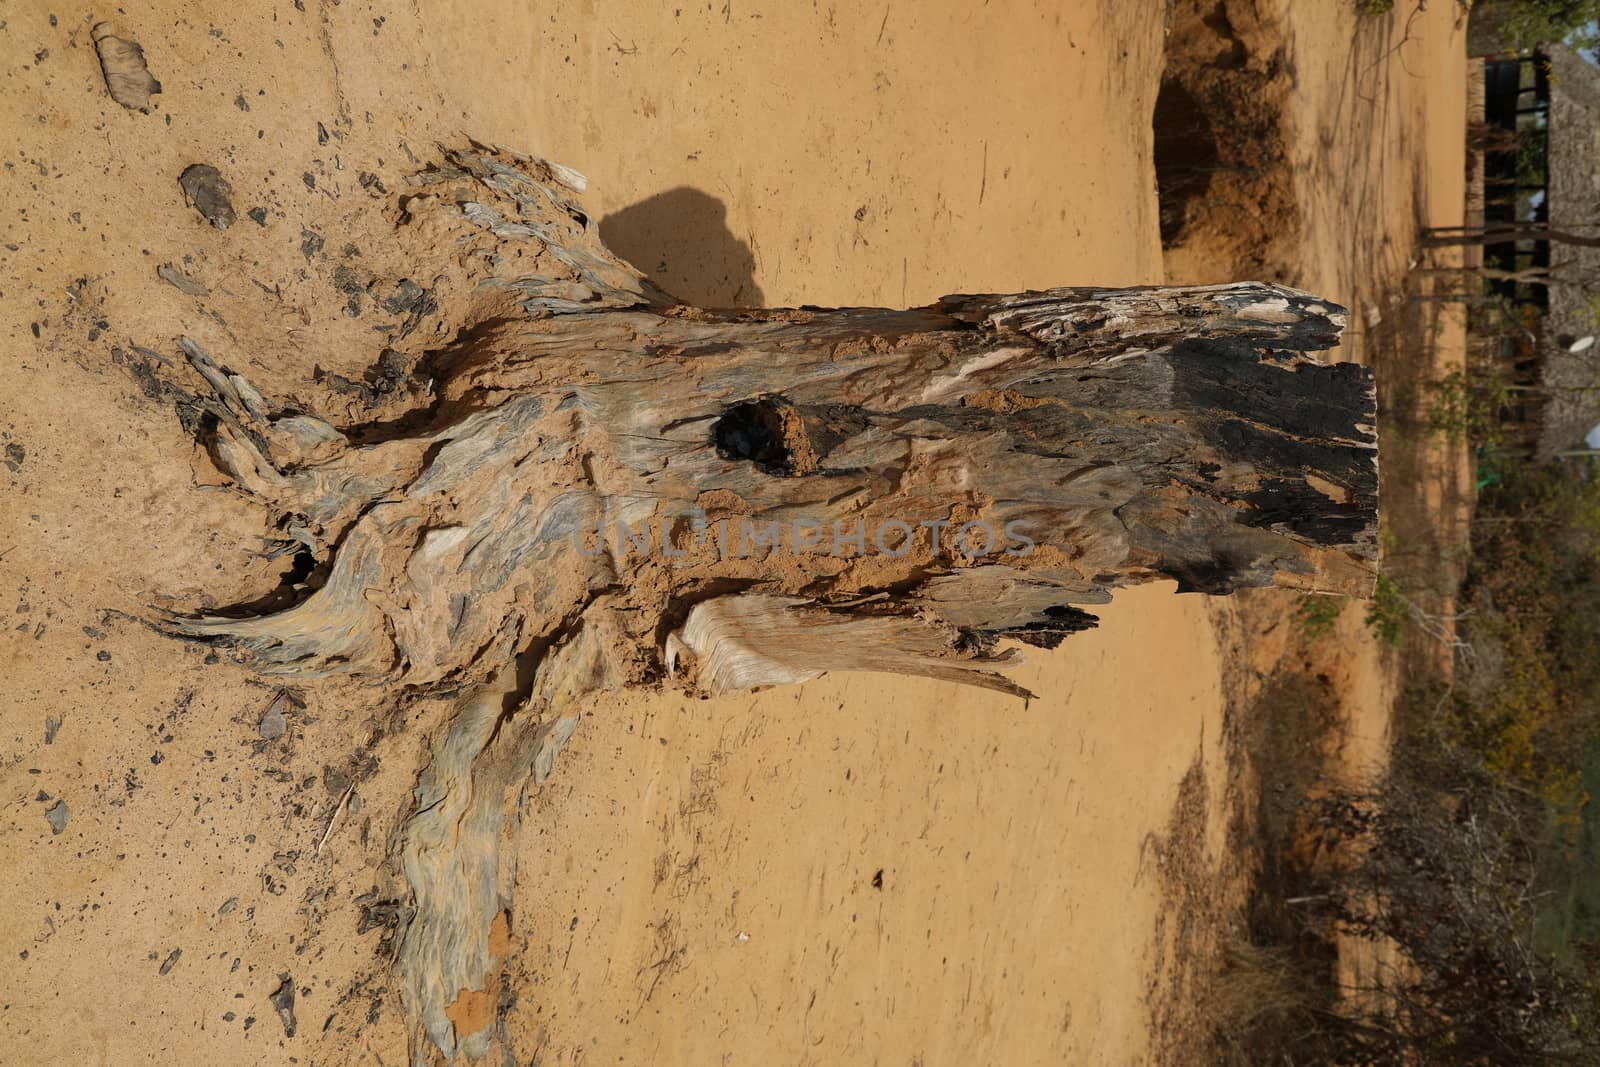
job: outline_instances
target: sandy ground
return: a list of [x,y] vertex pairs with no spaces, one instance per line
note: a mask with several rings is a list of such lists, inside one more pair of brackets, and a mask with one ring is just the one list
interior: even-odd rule
[[[1466,364],[1466,323],[1459,309],[1434,305],[1421,314],[1403,301],[1430,285],[1414,268],[1458,263],[1456,250],[1426,253],[1415,250],[1421,228],[1461,225],[1467,197],[1464,125],[1467,73],[1461,14],[1452,4],[1401,4],[1393,17],[1361,20],[1350,34],[1347,12],[1337,5],[1295,4],[1285,7],[1290,40],[1319,45],[1293,49],[1296,88],[1288,100],[1294,192],[1302,235],[1291,283],[1336,299],[1351,309],[1343,355],[1378,368],[1384,481],[1380,539],[1385,572],[1395,576],[1414,603],[1448,629],[1460,561],[1438,559],[1439,545],[1465,544],[1465,504],[1473,493],[1464,446],[1446,444],[1394,425],[1403,383],[1439,379]],[[1273,663],[1328,679],[1342,722],[1331,766],[1349,782],[1368,780],[1387,765],[1392,709],[1405,683],[1402,650],[1379,643],[1365,622],[1366,605],[1348,604],[1330,636],[1307,647],[1285,647],[1294,597],[1269,589],[1215,604],[1227,631],[1239,627],[1257,678]],[[1340,945],[1340,978],[1349,988],[1372,989],[1387,981],[1395,964],[1384,947],[1349,937]],[[1405,638],[1446,671],[1452,655],[1408,618]],[[1236,688],[1254,691],[1248,674]]]
[[[1421,227],[1460,225],[1466,199],[1464,26],[1453,4],[1401,4],[1392,19],[1362,20],[1353,36],[1338,5],[1290,4],[1287,10],[1292,39],[1324,43],[1295,52],[1300,91],[1292,98],[1296,184],[1304,236],[1296,284],[1345,303],[1352,310],[1344,354],[1375,366],[1388,387],[1400,376],[1438,378],[1465,364],[1465,317],[1444,311],[1434,331],[1402,341],[1408,351],[1384,350],[1377,338],[1401,318],[1405,287],[1399,280],[1424,260],[1414,246]],[[1399,681],[1391,653],[1365,633],[1363,606],[1355,605],[1341,618],[1338,638],[1320,658],[1317,669],[1330,672],[1348,721],[1342,758],[1351,775],[1369,773],[1387,759],[1388,713]],[[1432,513],[1421,522],[1446,523],[1445,500],[1461,493],[1467,465],[1457,448],[1429,445],[1406,486],[1387,482],[1391,502],[1420,500]],[[1396,531],[1397,510],[1384,518],[1386,558],[1406,550]],[[1380,430],[1395,392],[1386,387],[1380,395]]]
[[[402,3],[137,4],[113,21],[144,48],[164,90],[152,115],[124,111],[104,94],[83,8],[22,0],[1,11],[0,336],[5,337],[0,432],[24,457],[0,472],[0,833],[11,862],[0,873],[0,1061],[46,1064],[175,1062],[405,1063],[403,1030],[379,961],[379,931],[357,934],[357,896],[383,881],[376,865],[441,707],[424,700],[397,714],[380,695],[331,684],[307,688],[285,738],[263,743],[256,724],[273,691],[209,650],[169,642],[140,624],[152,605],[235,601],[273,586],[283,565],[258,559],[260,518],[226,493],[172,416],[119,362],[140,345],[170,357],[186,331],[280,394],[311,394],[315,366],[357,376],[378,351],[367,323],[345,317],[328,281],[338,262],[382,262],[365,173],[396,189],[437,141],[465,133],[538,152],[586,171],[607,241],[680,296],[708,303],[918,304],[945,292],[1162,279],[1150,123],[1163,58],[1160,3],[827,6],[727,3],[641,12],[623,3]],[[1028,705],[931,683],[854,676],[712,703],[640,696],[593,708],[547,790],[530,798],[510,950],[517,1063],[686,1062],[1136,1063],[1170,1058],[1184,1031],[1197,941],[1178,932],[1231,860],[1221,846],[1230,768],[1221,736],[1230,679],[1207,602],[1154,586],[1117,597],[1099,630],[1031,658],[1020,679],[1044,696]],[[1295,4],[1291,37],[1310,40],[1294,105],[1337,131],[1298,149],[1335,174],[1385,154],[1369,230],[1405,249],[1418,200],[1451,204],[1460,101],[1459,42],[1433,12],[1415,27],[1418,77],[1386,61],[1369,75],[1337,50],[1361,48],[1344,3]],[[1350,301],[1366,277],[1338,197],[1306,177],[1324,253],[1303,281]],[[239,206],[267,212],[217,232],[181,202],[176,175],[202,160],[223,168]],[[290,1039],[268,1000],[287,974],[298,990],[298,1033]],[[335,819],[343,767],[369,756],[378,766]],[[214,289],[209,306],[156,279],[169,262]],[[1347,670],[1381,704],[1377,654],[1363,645]],[[1343,102],[1351,81],[1387,88],[1367,122]],[[57,835],[44,815],[60,799],[71,817]],[[1270,651],[1232,647],[1232,660],[1266,660]]]

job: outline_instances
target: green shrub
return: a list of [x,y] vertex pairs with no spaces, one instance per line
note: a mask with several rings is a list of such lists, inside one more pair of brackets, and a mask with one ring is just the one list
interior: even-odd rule
[[1325,595],[1307,594],[1300,598],[1293,616],[1296,628],[1301,635],[1309,640],[1319,640],[1332,632],[1341,612],[1344,601],[1340,598]]
[[1600,0],[1479,0],[1471,7],[1474,47],[1480,51],[1536,48],[1541,45],[1565,42],[1577,47],[1592,47],[1595,40],[1595,21],[1600,18]]
[[1481,448],[1492,448],[1502,440],[1502,420],[1511,407],[1514,398],[1512,389],[1508,384],[1490,375],[1463,371],[1454,371],[1429,387],[1424,414],[1428,428],[1454,444],[1466,444]]
[[1365,622],[1380,642],[1391,647],[1398,646],[1403,638],[1409,602],[1393,578],[1386,574],[1380,574],[1377,579],[1372,599],[1369,604]]
[[1494,679],[1472,703],[1451,708],[1447,719],[1456,740],[1480,758],[1486,768],[1559,807],[1574,808],[1582,803],[1581,753],[1590,736],[1600,736],[1600,482],[1586,461],[1578,464],[1501,463],[1498,480],[1481,495],[1466,591],[1468,641],[1497,647],[1502,665]]

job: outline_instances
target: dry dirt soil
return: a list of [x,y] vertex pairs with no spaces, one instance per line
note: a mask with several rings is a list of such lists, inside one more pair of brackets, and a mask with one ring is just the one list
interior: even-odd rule
[[[118,9],[11,0],[0,11],[0,718],[0,1062],[406,1064],[405,1030],[385,966],[381,857],[444,706],[331,683],[303,687],[279,738],[260,736],[275,690],[212,649],[172,641],[145,625],[155,611],[237,602],[275,588],[288,562],[261,558],[262,517],[226,491],[148,375],[187,333],[270,391],[336,417],[339,400],[317,378],[361,375],[380,352],[381,307],[350,308],[349,271],[405,273],[381,242],[383,206],[441,143],[467,135],[548,156],[590,176],[589,206],[609,243],[672,292],[708,304],[919,304],[947,292],[1164,279],[1152,122],[1166,55],[1167,6],[1161,2],[852,4],[721,1],[676,7],[591,0],[265,0],[249,3],[150,0]],[[1159,585],[1120,594],[1097,630],[1030,657],[1018,680],[1043,695],[1030,703],[923,681],[852,675],[716,702],[639,694],[592,707],[547,788],[529,796],[504,965],[509,1063],[1130,1063],[1175,1061],[1191,1039],[1214,937],[1237,902],[1241,861],[1225,847],[1231,766],[1223,714],[1281,652],[1283,629]],[[1298,242],[1263,268],[1356,307],[1353,355],[1422,219],[1459,215],[1465,45],[1449,4],[1359,20],[1347,1],[1229,2],[1208,9],[1225,57],[1273,64],[1290,219]],[[1369,758],[1382,757],[1385,667],[1348,610],[1336,665]],[[162,91],[146,114],[108,97],[89,30],[101,18],[141,45]],[[177,175],[203,161],[230,181],[239,220],[219,231],[184,203]],[[1171,260],[1177,281],[1217,268],[1189,249]],[[270,999],[287,981],[296,992],[293,1036]],[[164,264],[183,274],[196,296],[157,276]]]

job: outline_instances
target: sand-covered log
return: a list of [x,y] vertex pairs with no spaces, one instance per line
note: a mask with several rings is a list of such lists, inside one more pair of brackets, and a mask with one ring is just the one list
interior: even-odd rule
[[[585,704],[607,691],[673,680],[712,691],[804,680],[830,670],[898,671],[1021,691],[994,671],[1015,657],[1003,638],[1048,646],[1089,625],[1115,587],[1165,578],[1207,594],[1269,584],[1363,594],[1376,548],[1376,446],[1371,373],[1316,357],[1338,342],[1343,309],[1289,289],[1264,285],[1126,289],[1077,288],[949,297],[925,308],[709,310],[678,304],[609,253],[576,198],[583,180],[563,167],[474,146],[421,173],[389,206],[419,280],[447,276],[474,294],[469,317],[401,383],[390,377],[370,423],[341,426],[274,402],[229,367],[246,355],[182,346],[205,385],[180,402],[220,468],[269,510],[276,538],[313,561],[314,589],[281,611],[170,618],[175,633],[232,645],[259,670],[307,676],[349,672],[391,687],[457,687],[468,695],[416,787],[416,813],[396,834],[392,854],[413,898],[398,957],[415,1041],[477,1055],[491,1042],[494,1012],[467,1009],[489,995],[492,928],[509,906],[498,842],[515,825],[508,806],[536,766],[543,775]],[[426,307],[426,286],[397,280],[393,311]]]

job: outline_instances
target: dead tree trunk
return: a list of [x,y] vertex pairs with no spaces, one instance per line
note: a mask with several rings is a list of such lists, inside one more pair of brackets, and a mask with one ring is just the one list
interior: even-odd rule
[[309,676],[348,671],[397,687],[458,687],[465,696],[417,784],[415,814],[396,832],[390,854],[409,887],[411,910],[398,947],[403,997],[417,1047],[481,1055],[496,1032],[458,1033],[449,1012],[463,997],[486,996],[490,929],[510,905],[499,845],[515,817],[507,795],[545,776],[585,705],[607,690],[676,681],[712,692],[807,679],[829,670],[897,671],[1022,692],[994,670],[1015,656],[1002,639],[1047,646],[1088,625],[1114,587],[1166,577],[1207,594],[1270,584],[1364,594],[1375,549],[1376,485],[1373,381],[1362,367],[1320,364],[1311,353],[1336,345],[1343,310],[1295,291],[1260,285],[1159,289],[1058,289],[1003,296],[954,296],[922,309],[708,311],[674,304],[609,254],[573,197],[582,181],[564,169],[502,152],[454,151],[396,202],[397,238],[478,295],[471,318],[418,372],[432,379],[370,425],[344,428],[280,409],[190,341],[183,347],[210,390],[181,402],[221,469],[268,507],[279,535],[323,561],[326,578],[299,603],[271,614],[169,619],[177,634],[231,644],[259,670]]

